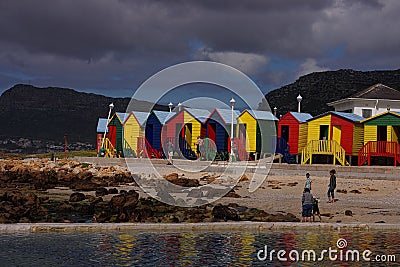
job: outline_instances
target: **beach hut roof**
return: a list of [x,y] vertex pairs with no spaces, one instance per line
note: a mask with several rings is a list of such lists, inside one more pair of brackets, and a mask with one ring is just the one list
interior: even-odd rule
[[136,118],[141,126],[143,126],[147,119],[149,115],[149,113],[147,112],[136,111],[132,111],[132,113]]
[[172,112],[160,111],[154,110],[153,112],[158,119],[161,123],[162,124],[163,124],[171,117],[176,113]]
[[246,108],[246,110],[242,112],[242,114],[246,111],[248,111],[251,116],[258,120],[269,120],[278,121],[278,120],[271,112],[267,111],[251,110],[247,110]]
[[312,117],[313,116],[308,113],[291,112],[289,113],[292,114],[293,117],[301,123],[303,123],[312,118]]
[[350,121],[355,122],[360,122],[365,119],[364,118],[358,115],[352,113],[340,112],[333,111],[330,111],[323,113],[312,118],[307,121],[311,121],[318,118],[331,114],[335,115]]
[[[214,112],[218,113],[219,115],[223,120],[226,124],[231,124],[232,122],[232,110],[230,109],[225,109],[217,108],[210,114],[210,118]],[[238,110],[234,110],[234,124],[236,124],[236,118],[240,115],[240,111]]]
[[210,115],[210,111],[203,109],[187,108],[183,109],[185,110],[189,113],[195,118],[201,122],[204,123],[209,116]]
[[129,114],[130,113],[126,113],[116,112],[116,114],[120,120],[122,124],[123,123],[124,123],[127,118],[128,118]]
[[100,118],[98,119],[97,128],[97,133],[105,133],[103,132],[108,131],[107,126],[107,119],[105,118]]
[[362,123],[372,120],[376,118],[384,115],[389,114],[396,115],[394,116],[400,117],[400,112],[394,111],[385,111],[387,112],[383,112],[371,117],[367,118],[362,121]]

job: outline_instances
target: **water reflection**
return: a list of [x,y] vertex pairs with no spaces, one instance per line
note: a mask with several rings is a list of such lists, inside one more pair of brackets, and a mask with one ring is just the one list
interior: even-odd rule
[[[320,262],[279,261],[276,256],[277,250],[292,251],[312,250],[319,251],[330,247],[337,249],[337,239],[345,239],[348,245],[341,250],[344,256],[349,249],[363,251],[369,248],[374,254],[397,255],[397,263],[370,264],[374,266],[398,266],[400,261],[400,241],[395,238],[399,233],[395,231],[359,231],[312,230],[308,231],[273,231],[261,233],[253,232],[215,232],[149,233],[127,232],[87,233],[51,233],[29,234],[0,234],[0,266],[154,266],[369,266],[367,262],[339,261],[331,261],[327,258]],[[275,257],[271,260],[260,261],[257,257],[257,252],[262,249],[267,245],[269,251],[275,249]]]

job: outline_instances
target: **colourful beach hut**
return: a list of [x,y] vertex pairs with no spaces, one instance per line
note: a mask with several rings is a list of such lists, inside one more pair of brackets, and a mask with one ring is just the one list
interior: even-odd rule
[[146,122],[145,132],[145,136],[149,143],[152,147],[153,148],[159,151],[161,151],[162,147],[161,136],[162,128],[168,118],[172,117],[173,113],[171,112],[161,111],[157,111],[153,110],[150,114]]
[[139,143],[140,138],[143,137],[144,131],[144,126],[149,113],[145,112],[136,111],[132,111],[126,118],[123,124],[123,133],[124,131],[123,140],[124,150],[130,154],[124,156],[128,157],[140,156],[142,149]]
[[185,108],[168,118],[164,127],[162,135],[163,139],[163,144],[168,140],[172,142],[176,150],[179,148],[185,158],[196,158],[195,151],[197,136],[205,136],[206,132],[206,129],[203,124],[210,114],[208,110],[188,108]]
[[308,124],[307,146],[302,151],[302,165],[308,161],[312,164],[312,155],[329,155],[333,156],[333,162],[335,165],[336,161],[343,165],[349,165],[346,155],[351,162],[351,156],[358,156],[358,150],[362,147],[363,129],[361,122],[364,117],[351,113],[330,111],[314,117],[307,122]]
[[307,113],[289,112],[279,119],[278,124],[278,138],[282,138],[290,147],[289,153],[296,155],[300,153],[302,149],[306,146],[307,142],[307,131],[308,129],[307,120],[313,119],[311,115]]
[[358,164],[363,165],[368,162],[368,165],[371,165],[371,157],[382,157],[393,158],[393,165],[396,166],[400,161],[400,147],[399,143],[400,135],[400,113],[393,111],[387,111],[361,121],[364,127],[364,136],[363,145],[358,154]]
[[116,150],[117,154],[117,156],[123,156],[124,132],[123,126],[124,122],[129,115],[128,113],[124,113],[116,112],[111,118],[108,124],[108,135],[107,137],[110,141],[112,145]]
[[255,160],[266,153],[271,153],[275,151],[276,141],[276,128],[278,120],[272,113],[267,111],[249,110],[245,110],[238,116],[237,121],[238,125],[237,130],[237,136],[241,144],[245,145],[247,153],[250,153],[250,157]]
[[98,121],[96,130],[97,134],[96,137],[97,143],[96,141],[97,147],[97,154],[100,152],[101,146],[105,132],[107,133],[107,119],[105,118],[99,118]]
[[[209,139],[213,140],[216,146],[218,152],[222,152],[224,151],[229,152],[230,148],[230,137],[229,139],[231,129],[232,121],[232,110],[228,109],[223,109],[215,108],[211,113],[205,122],[206,135]],[[235,135],[236,126],[237,122],[236,120],[240,113],[238,110],[234,110],[234,118],[233,122],[234,126],[234,130],[233,134]]]

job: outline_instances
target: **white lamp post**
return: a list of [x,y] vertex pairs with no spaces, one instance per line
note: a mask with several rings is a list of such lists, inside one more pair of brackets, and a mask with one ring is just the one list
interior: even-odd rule
[[302,100],[303,99],[301,95],[300,94],[297,96],[298,106],[298,111],[300,114],[301,110],[301,104],[300,104]]
[[177,106],[178,106],[178,111],[181,111],[182,105],[183,104],[179,102]]
[[169,110],[169,112],[172,112],[173,104],[171,102],[168,104]]
[[105,128],[103,137],[102,141],[101,148],[103,148],[105,140],[106,132],[107,132],[107,128],[109,121],[112,109],[114,108],[114,104],[112,103],[110,104],[109,105],[109,111],[107,119],[106,127]]
[[234,140],[233,141],[234,136],[233,133],[234,129],[233,125],[234,127],[234,108],[235,100],[232,98],[230,101],[232,107],[231,112],[231,152],[230,150],[231,154],[231,161],[232,163],[235,155],[234,154],[233,148]]
[[273,111],[274,109],[274,115],[276,118],[277,114],[277,107],[274,107]]

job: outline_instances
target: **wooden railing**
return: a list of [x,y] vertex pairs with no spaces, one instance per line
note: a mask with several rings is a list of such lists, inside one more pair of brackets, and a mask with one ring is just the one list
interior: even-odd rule
[[371,157],[373,156],[388,157],[393,157],[394,159],[394,166],[397,166],[397,163],[400,162],[400,144],[396,142],[382,141],[369,141],[359,150],[358,155],[358,165],[361,166],[368,162],[368,166],[372,165],[371,164]]
[[302,151],[301,164],[306,164],[309,160],[309,164],[312,164],[312,155],[333,155],[333,164],[336,164],[336,160],[342,165],[349,165],[345,158],[345,150],[334,140],[311,140],[307,145]]
[[105,137],[104,144],[103,148],[105,149],[105,153],[104,157],[109,157],[111,158],[116,156],[116,150],[109,139]]
[[136,157],[136,153],[127,141],[124,138],[124,157],[127,158],[132,158]]

